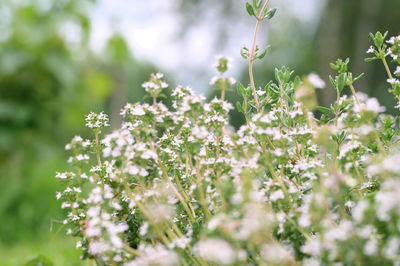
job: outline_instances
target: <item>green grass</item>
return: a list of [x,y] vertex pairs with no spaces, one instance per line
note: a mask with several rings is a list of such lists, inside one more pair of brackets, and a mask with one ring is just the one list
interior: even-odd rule
[[75,240],[74,238],[53,233],[45,236],[39,239],[23,242],[18,242],[14,244],[0,243],[0,264],[3,266],[12,266],[23,265],[27,262],[38,257],[40,255],[51,261],[56,266],[79,266],[83,265],[84,266],[89,265],[89,261],[81,261],[79,258],[81,251],[75,248]]

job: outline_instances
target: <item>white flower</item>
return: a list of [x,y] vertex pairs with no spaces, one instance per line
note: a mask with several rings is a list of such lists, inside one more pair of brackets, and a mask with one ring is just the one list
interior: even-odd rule
[[149,226],[148,222],[144,222],[140,228],[139,231],[140,235],[142,236],[146,235],[146,234],[148,230],[148,226]]
[[397,67],[394,73],[396,75],[400,75],[400,66],[397,66]]
[[229,77],[227,78],[230,85],[234,85],[236,83],[236,79],[232,77]]
[[376,254],[378,248],[377,244],[378,245],[377,241],[374,237],[366,242],[364,246],[363,251],[367,256],[372,256]]
[[307,77],[309,82],[315,87],[318,88],[322,89],[325,88],[326,85],[324,80],[323,80],[315,73],[310,73]]
[[375,50],[373,46],[370,46],[368,50],[367,49],[366,53],[374,53]]
[[[361,103],[360,105],[356,104],[353,108],[354,112],[369,111],[376,113],[380,113],[385,111],[387,109],[383,106],[381,106],[376,98],[368,98],[365,103]],[[357,95],[359,95],[358,93]]]
[[261,247],[261,259],[265,260],[265,261],[270,263],[270,265],[287,265],[288,260],[294,260],[291,257],[293,251],[290,248],[286,248],[277,243],[272,243],[274,244],[267,244]]
[[235,253],[233,249],[229,243],[221,239],[215,238],[208,238],[198,241],[193,249],[194,253],[198,256],[203,259],[217,264],[218,265],[229,265],[234,263],[235,259]]
[[312,239],[308,241],[307,241],[305,245],[301,247],[302,252],[303,252],[310,255],[315,256],[319,256],[322,251],[322,247],[320,241],[316,239]]
[[267,92],[263,90],[257,90],[256,92],[258,96],[261,96],[265,94]]
[[391,259],[399,254],[400,243],[400,239],[397,237],[392,236],[394,237],[390,237],[382,251],[383,254],[386,258]]
[[140,255],[133,260],[123,265],[126,266],[148,266],[150,265],[167,266],[179,265],[179,258],[177,254],[173,251],[167,249],[163,246],[158,243],[155,247],[149,246],[139,246]]
[[103,127],[109,126],[109,119],[107,115],[102,112],[98,114],[93,112],[90,112],[86,117],[86,126],[90,128],[94,128],[99,129]]
[[141,156],[141,158],[146,160],[150,159],[157,160],[158,156],[157,155],[154,151],[150,150],[145,150],[145,151]]
[[400,80],[393,78],[389,79],[387,79],[387,82],[392,85],[400,85]]
[[272,192],[270,196],[270,200],[274,202],[278,200],[279,199],[284,199],[284,197],[285,197],[283,192],[281,192],[283,191],[279,189],[279,190]]
[[219,76],[214,76],[210,81],[210,83],[208,84],[213,85],[217,83],[217,81],[221,78]]
[[94,255],[98,255],[103,253],[109,250],[110,248],[110,246],[108,244],[101,240],[97,241],[94,241],[90,242],[89,247],[89,252]]

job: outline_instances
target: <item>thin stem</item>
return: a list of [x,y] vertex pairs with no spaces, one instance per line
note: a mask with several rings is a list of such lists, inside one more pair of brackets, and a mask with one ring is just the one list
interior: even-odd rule
[[211,217],[211,214],[208,208],[207,202],[204,196],[204,194],[201,177],[200,170],[200,163],[198,159],[196,161],[196,168],[197,184],[199,191],[200,198],[200,202],[207,219],[208,221]]
[[284,213],[286,218],[296,229],[297,230],[308,240],[306,241],[310,241],[312,240],[308,233],[306,232],[301,228],[300,227],[290,216],[289,218],[289,215],[284,212],[282,213]]
[[157,104],[157,97],[155,94],[153,97],[153,106],[156,106]]
[[359,107],[360,105],[360,103],[356,95],[355,89],[354,88],[352,84],[350,82],[349,87],[350,87],[354,97],[358,105]]
[[[96,152],[98,164],[101,168],[102,165],[100,157],[100,150],[99,139],[99,135],[98,137],[99,133],[97,131],[95,135],[96,145]],[[101,179],[102,188],[102,192],[104,192],[104,178],[103,178],[99,176]]]
[[225,97],[226,84],[225,79],[223,74],[221,74],[221,79],[220,77],[221,83],[221,101],[224,101]]
[[259,111],[260,105],[257,95],[255,85],[253,73],[252,65],[255,58],[256,40],[260,22],[262,20],[262,16],[270,0],[266,0],[261,10],[257,16],[256,15],[257,21],[253,36],[253,40],[251,52],[249,58],[249,73],[250,81],[254,98],[256,103],[257,111]]
[[102,165],[100,157],[99,141],[99,137],[97,132],[95,135],[96,145],[96,152],[98,164],[101,168]]
[[[165,167],[159,159],[157,159],[156,162],[161,169],[164,179],[169,183],[173,191],[177,197],[179,201],[180,201],[189,217],[192,222],[195,222],[194,216],[186,203],[185,199],[179,192],[176,188],[175,185],[170,179],[168,175],[167,171]],[[150,141],[149,140],[149,144],[150,146],[152,151],[158,155],[156,150],[154,147],[153,143]]]
[[164,244],[168,246],[169,242],[169,241],[165,236],[161,230],[159,228],[151,215],[140,201],[136,200],[135,196],[134,196],[132,191],[126,181],[125,177],[121,177],[123,178],[123,184],[129,198],[134,201],[136,205],[146,217],[150,223],[154,225],[154,228],[156,233],[160,238]]
[[390,69],[384,56],[382,59],[382,61],[384,65],[389,78],[389,79],[393,79],[393,77],[391,73]]
[[139,256],[142,254],[139,251],[133,248],[126,244],[124,244],[123,247],[124,250],[135,255],[135,256]]

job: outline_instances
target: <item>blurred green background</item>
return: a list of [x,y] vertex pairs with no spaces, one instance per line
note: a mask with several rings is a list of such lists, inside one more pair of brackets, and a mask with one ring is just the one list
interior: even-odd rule
[[[0,265],[22,265],[29,260],[41,255],[53,261],[54,265],[86,265],[79,258],[73,239],[66,236],[61,223],[64,214],[55,198],[55,193],[59,187],[54,177],[56,171],[62,171],[67,169],[64,145],[75,135],[89,136],[89,131],[84,128],[84,115],[92,111],[105,111],[111,116],[113,128],[120,125],[119,110],[126,101],[140,101],[144,94],[141,85],[153,71],[167,72],[171,88],[180,81],[175,77],[184,77],[196,86],[195,90],[206,94],[211,98],[214,93],[207,84],[214,72],[210,66],[212,58],[208,65],[194,65],[193,69],[179,68],[168,68],[168,62],[158,66],[158,62],[135,57],[127,35],[117,27],[112,30],[101,49],[95,52],[91,43],[94,23],[90,15],[99,5],[112,4],[114,0],[1,0],[0,5]],[[356,88],[378,98],[393,113],[393,101],[388,93],[385,74],[379,62],[364,63],[365,52],[370,44],[368,32],[388,30],[391,35],[399,35],[400,15],[400,0],[298,0],[294,6],[290,0],[271,1],[271,5],[280,7],[276,17],[261,28],[260,43],[264,41],[272,45],[271,54],[262,62],[257,63],[255,67],[256,83],[261,86],[273,77],[273,67],[286,65],[296,70],[296,74],[303,75],[316,71],[326,82],[330,71],[328,64],[339,57],[352,59],[351,69],[356,75],[365,71],[366,77],[356,84]],[[176,19],[179,31],[172,44],[182,42],[201,25],[213,36],[208,55],[214,55],[222,52],[236,59],[235,77],[243,83],[248,83],[246,62],[239,59],[239,46],[232,47],[232,40],[244,44],[252,33],[254,21],[247,17],[244,7],[245,1],[214,0],[151,0],[148,5],[157,5],[168,1],[173,2],[172,8],[167,11]],[[321,105],[328,105],[334,96],[334,90],[328,86],[318,93]],[[238,127],[243,119],[236,113],[232,113],[231,122]],[[141,0],[130,0],[130,8],[136,4],[141,8],[146,5]],[[194,58],[198,52],[189,44],[184,47]],[[236,92],[228,93],[228,99],[235,102],[237,98]],[[167,23],[156,26],[163,30],[169,27]],[[150,13],[144,16],[149,19],[154,15]]]

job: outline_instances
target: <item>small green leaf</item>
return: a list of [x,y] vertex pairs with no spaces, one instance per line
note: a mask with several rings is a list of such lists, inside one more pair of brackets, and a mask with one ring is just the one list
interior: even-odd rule
[[274,84],[273,83],[271,87],[270,85],[271,92],[272,90],[275,94],[279,94],[279,88]]
[[364,60],[365,62],[369,62],[379,59],[377,57],[373,57],[371,58],[365,58]]
[[293,86],[295,89],[299,87],[300,86],[302,82],[299,76],[296,76],[294,80]]
[[277,8],[274,8],[270,10],[265,14],[264,18],[268,19],[272,19],[274,16],[277,10]]
[[250,103],[249,104],[253,109],[257,109],[257,108],[254,104]]
[[331,77],[333,76],[329,76],[329,79],[333,87],[336,88],[336,81]]
[[243,109],[240,103],[240,101],[239,103],[237,100],[236,105],[238,112],[243,113]]
[[331,109],[321,106],[317,106],[317,109],[322,112],[326,114],[329,114],[333,112]]
[[247,2],[246,5],[246,9],[249,15],[251,16],[255,16],[254,10],[252,6]]
[[269,46],[267,46],[261,55],[257,56],[257,59],[261,59],[264,58],[267,53],[268,49]]
[[246,93],[246,90],[243,85],[239,82],[237,84],[237,88],[238,94],[242,96],[243,97],[245,97]]
[[378,31],[375,35],[374,40],[373,40],[375,45],[377,48],[381,48],[381,47],[383,43],[383,35]]
[[245,47],[241,47],[240,53],[243,58],[247,60],[249,55],[248,49]]
[[342,73],[337,77],[336,82],[337,88],[339,92],[343,92],[342,91],[346,85],[347,78],[347,74],[346,73]]
[[361,74],[353,79],[353,83],[354,82],[363,77],[364,75],[364,73],[361,73]]
[[373,33],[370,32],[369,35],[373,40],[375,38],[373,34]]
[[331,69],[335,70],[339,69],[338,68],[335,64],[331,63],[330,64]]

